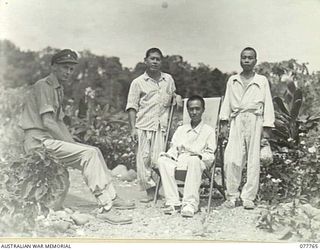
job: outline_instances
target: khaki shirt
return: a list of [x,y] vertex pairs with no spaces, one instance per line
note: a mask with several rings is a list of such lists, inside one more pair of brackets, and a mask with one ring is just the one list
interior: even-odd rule
[[146,72],[144,74],[134,79],[130,86],[127,102],[126,110],[131,108],[137,111],[136,120],[136,127],[143,130],[154,131],[158,130],[159,125],[163,131],[166,129],[168,121],[169,109],[172,97],[176,89],[174,81],[171,75],[162,72],[159,81],[156,81],[150,77]]
[[[54,113],[54,118],[58,125],[62,125],[63,121],[64,114],[62,110],[63,94],[63,86],[60,85],[57,79],[54,74],[50,74],[50,75],[36,82],[31,88],[29,95],[26,99],[20,121],[20,127],[24,130],[25,134],[25,148],[36,147],[44,138],[54,138],[44,126],[43,121],[41,115],[50,112]],[[66,131],[65,127],[61,126],[61,130],[68,135],[65,136],[70,136],[69,131]]]

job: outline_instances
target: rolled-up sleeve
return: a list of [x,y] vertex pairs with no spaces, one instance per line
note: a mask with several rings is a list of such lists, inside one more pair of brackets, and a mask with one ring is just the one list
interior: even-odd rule
[[220,120],[229,120],[229,119],[231,112],[230,95],[230,86],[232,82],[231,77],[230,77],[227,83],[226,90],[226,91],[223,102],[221,107],[220,114],[219,116]]
[[52,92],[52,90],[49,85],[41,83],[36,86],[35,87],[35,96],[37,100],[37,104],[39,108],[39,114],[41,115],[50,112],[55,112],[54,103],[54,95]]
[[140,90],[138,82],[134,80],[131,84],[130,87],[127,100],[126,111],[130,109],[131,108],[136,110],[137,111],[138,111],[139,105],[140,94]]
[[179,126],[173,135],[171,142],[171,146],[167,153],[172,157],[176,159],[177,159],[178,155],[178,151],[177,148],[179,145],[179,139],[181,136],[181,129]]
[[263,127],[274,127],[275,118],[274,109],[269,83],[267,79],[265,81],[265,99],[264,108],[263,123]]
[[206,146],[201,153],[202,159],[202,160],[208,168],[211,164],[212,164],[215,158],[216,142],[216,138],[214,130],[213,133],[212,131],[208,137]]

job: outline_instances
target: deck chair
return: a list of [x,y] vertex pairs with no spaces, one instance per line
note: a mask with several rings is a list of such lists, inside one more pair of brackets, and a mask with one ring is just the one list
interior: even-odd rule
[[[215,159],[211,166],[210,170],[204,170],[202,177],[208,179],[210,184],[209,185],[203,184],[199,188],[209,188],[209,197],[207,211],[210,212],[213,190],[215,188],[220,192],[225,200],[225,185],[223,163],[223,145],[219,135],[220,126],[219,117],[220,108],[222,103],[222,97],[213,97],[211,98],[204,98],[206,107],[204,112],[202,116],[202,120],[208,125],[215,128],[217,145],[215,153]],[[183,124],[190,123],[190,118],[186,108],[187,99],[184,99],[183,116]],[[186,176],[187,170],[176,170],[175,175],[176,180],[184,181]],[[158,198],[161,182],[161,178],[158,178],[155,193],[154,199],[154,203],[156,203]],[[221,185],[218,184],[215,179],[216,168],[221,168]],[[185,184],[178,184],[178,187],[183,187]],[[161,174],[157,171],[159,175]],[[168,147],[165,148],[168,150]]]

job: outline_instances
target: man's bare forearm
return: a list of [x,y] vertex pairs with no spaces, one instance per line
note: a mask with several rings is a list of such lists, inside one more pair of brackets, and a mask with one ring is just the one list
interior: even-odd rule
[[134,109],[130,109],[128,110],[128,114],[129,122],[130,130],[133,130],[135,128],[136,118],[136,110]]
[[53,137],[55,139],[63,141],[72,142],[73,142],[72,138],[70,138],[66,137],[65,133],[62,132],[60,127],[53,117],[53,113],[46,113],[42,115],[42,117],[43,123],[45,127]]

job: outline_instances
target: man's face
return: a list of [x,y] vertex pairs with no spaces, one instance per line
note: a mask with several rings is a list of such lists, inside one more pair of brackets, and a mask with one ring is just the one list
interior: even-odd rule
[[65,63],[61,64],[53,64],[54,72],[59,82],[66,82],[70,81],[71,77],[74,72],[75,66],[75,64],[71,63]]
[[200,100],[193,100],[188,103],[188,105],[187,109],[192,122],[200,122],[202,117],[203,111],[204,113],[204,108]]
[[148,70],[153,71],[160,71],[161,65],[161,63],[162,59],[160,54],[156,52],[153,52],[152,54],[151,52],[147,58],[145,58],[145,63],[147,67]]
[[257,62],[255,52],[251,50],[244,50],[241,54],[240,63],[243,70],[248,71],[252,71]]

